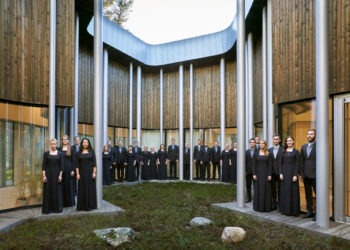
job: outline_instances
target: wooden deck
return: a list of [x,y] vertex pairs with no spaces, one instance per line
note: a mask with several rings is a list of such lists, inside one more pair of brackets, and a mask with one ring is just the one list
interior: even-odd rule
[[264,219],[277,223],[279,223],[294,227],[311,231],[319,234],[323,236],[336,236],[350,241],[350,224],[342,223],[331,221],[329,227],[327,228],[320,227],[316,225],[316,222],[312,221],[312,219],[303,219],[301,214],[299,217],[290,216],[286,216],[276,211],[268,212],[258,212],[254,211],[252,207],[252,203],[246,203],[246,207],[242,208],[238,208],[236,202],[232,202],[228,203],[220,203],[212,204],[213,207],[217,207],[234,211],[239,212],[253,216],[257,218]]

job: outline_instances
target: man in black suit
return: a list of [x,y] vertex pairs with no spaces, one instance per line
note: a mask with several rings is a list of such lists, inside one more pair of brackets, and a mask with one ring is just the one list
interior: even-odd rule
[[201,145],[201,139],[199,139],[197,140],[197,144],[194,148],[194,153],[193,158],[195,162],[196,170],[196,179],[198,180],[200,177],[200,165],[201,167],[200,158],[200,154],[201,150],[203,147]]
[[[80,149],[80,138],[79,136],[75,136],[74,139],[74,145],[73,147],[75,150],[76,155],[79,151]],[[73,185],[74,195],[78,194],[77,193],[77,188],[78,184],[77,186],[76,174],[74,174],[73,179]],[[75,157],[75,161],[77,158],[78,157]]]
[[279,134],[275,134],[273,137],[273,146],[268,150],[269,154],[273,156],[272,167],[272,177],[271,181],[272,195],[272,202],[273,209],[277,209],[277,204],[279,204],[280,188],[280,168],[282,164],[283,148],[280,146],[281,138]]
[[204,148],[201,149],[201,180],[205,180],[205,172],[207,172],[207,179],[209,182],[210,178],[210,166],[212,162],[211,161],[211,150],[208,146],[208,144],[206,141],[204,144]]
[[176,144],[175,146],[175,139],[173,139],[171,140],[171,144],[172,145],[168,146],[168,152],[167,152],[169,163],[170,161],[170,178],[172,179],[176,179],[177,171],[177,165],[179,157],[179,148]]
[[142,160],[142,151],[141,147],[138,146],[138,141],[135,141],[134,144],[133,151],[135,154],[136,166],[135,164],[136,176],[136,180],[139,180],[140,176],[140,168]]
[[308,143],[302,145],[300,155],[300,179],[304,184],[305,190],[305,194],[307,205],[307,209],[308,213],[303,218],[311,218],[315,219],[314,215],[312,189],[316,193],[316,129],[310,129],[307,134]]
[[254,138],[251,138],[249,141],[250,147],[247,151],[246,149],[246,184],[247,194],[247,198],[246,202],[251,202],[251,190],[253,175],[253,168],[254,160],[258,151],[257,149],[256,151],[256,143]]
[[115,150],[116,150],[116,158],[115,156],[116,161],[117,171],[118,181],[121,182],[126,179],[125,172],[125,167],[127,164],[127,153],[125,147],[123,147],[123,142],[120,140],[119,139],[118,145]]
[[111,159],[112,165],[111,172],[112,180],[116,179],[115,178],[115,174],[116,162],[116,153],[115,149],[112,144],[112,141],[110,140],[107,141],[108,150],[111,155]]
[[189,144],[187,143],[186,142],[183,156],[184,172],[184,178],[185,180],[189,180],[190,178],[190,153]]
[[255,137],[255,146],[256,150],[260,150],[260,137],[256,136],[258,137]]
[[216,178],[216,168],[218,171],[218,175],[220,180],[220,164],[221,150],[219,145],[218,147],[218,141],[215,141],[215,143],[211,150],[212,154],[211,159],[212,157],[213,172],[212,177],[214,181]]

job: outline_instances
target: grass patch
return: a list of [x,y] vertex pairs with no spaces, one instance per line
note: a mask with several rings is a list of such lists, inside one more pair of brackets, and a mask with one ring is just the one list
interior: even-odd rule
[[[234,247],[240,249],[350,249],[350,242],[333,237],[326,239],[309,232],[258,220],[246,215],[225,210],[211,207],[211,203],[228,202],[234,199],[235,189],[234,185],[206,185],[190,183],[146,183],[132,186],[112,186],[104,188],[104,199],[124,208],[126,212],[116,216],[112,215],[88,216],[74,217],[65,219],[39,220],[31,220],[6,233],[0,234],[0,248],[7,249],[54,249],[108,249],[112,247],[94,235],[91,230],[103,228],[124,226],[130,227],[139,232],[133,242],[122,245],[124,249],[227,249]],[[247,233],[246,241],[233,245],[226,245],[221,242],[220,237],[225,226],[239,226],[245,229]],[[202,216],[213,220],[213,224],[203,228],[188,228],[189,221],[196,216]]]

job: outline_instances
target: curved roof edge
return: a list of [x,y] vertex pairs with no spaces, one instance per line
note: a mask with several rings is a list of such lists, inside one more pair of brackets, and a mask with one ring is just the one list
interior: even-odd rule
[[[113,48],[125,54],[146,65],[153,66],[159,66],[191,60],[209,57],[226,53],[228,51],[234,46],[236,39],[237,16],[236,15],[230,26],[223,30],[213,33],[200,36],[194,37],[156,45],[149,44],[143,41],[128,31],[125,30],[103,16],[103,42]],[[247,17],[254,0],[247,0],[245,3],[245,16]],[[87,28],[88,33],[93,36],[94,34],[94,16],[90,22]]]

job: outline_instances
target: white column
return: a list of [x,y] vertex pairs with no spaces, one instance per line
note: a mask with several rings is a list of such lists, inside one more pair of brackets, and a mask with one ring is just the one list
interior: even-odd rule
[[132,142],[132,138],[133,122],[133,65],[130,61],[129,76],[129,143],[131,146]]
[[328,0],[319,0],[315,2],[316,6],[315,10],[316,22],[315,20],[316,30],[316,47],[315,45],[316,53],[316,124],[317,132],[316,163],[317,164],[316,171],[316,224],[321,227],[329,227],[329,146],[329,97],[328,82],[329,78],[328,71]]
[[245,158],[245,106],[245,0],[237,0],[237,136],[238,140],[237,159],[237,205],[241,208],[245,206],[244,194],[245,188],[245,167],[246,163]]
[[103,145],[102,128],[102,108],[103,104],[102,97],[103,75],[102,76],[103,60],[103,45],[102,36],[103,32],[102,17],[102,0],[94,0],[94,146],[96,154],[96,164],[97,170],[96,181],[97,201],[97,205],[99,209],[102,204],[102,155],[101,153]]
[[103,74],[103,137],[103,144],[106,145],[108,140],[108,86],[108,50],[106,49],[105,48],[104,53]]
[[[74,124],[73,135],[76,136],[78,135],[78,107],[79,87],[79,40],[79,17],[78,12],[76,12],[76,16],[75,33],[75,79],[74,83],[75,87],[74,92],[75,92],[74,101]],[[74,138],[71,139],[74,140]]]
[[267,22],[266,11],[266,7],[264,7],[262,13],[262,64],[263,69],[262,74],[262,79],[263,91],[262,95],[263,113],[263,137],[266,141],[268,139],[267,126],[268,117],[267,114],[267,29]]
[[61,145],[61,132],[60,134],[61,128],[61,108],[57,108],[56,111],[56,134],[58,142],[58,145]]
[[274,133],[275,133],[275,117],[274,112],[273,97],[272,70],[272,17],[272,12],[271,8],[272,0],[267,0],[267,114],[268,118],[267,127],[268,132],[267,133],[267,139],[268,147],[271,147],[273,144],[272,138]]
[[56,74],[56,0],[50,0],[50,17],[49,15],[50,21],[50,45],[49,58],[50,56],[49,65],[50,70],[49,73],[49,128],[48,126],[49,134],[49,139],[55,138],[55,102],[56,98],[55,94],[56,80],[55,76]]
[[[225,125],[226,127],[225,120],[225,60],[226,59],[222,58],[220,60],[220,123],[221,143],[221,150],[224,150],[225,146]],[[220,182],[222,178],[222,168],[220,165]]]
[[179,68],[179,169],[180,171],[179,176],[179,180],[183,180],[183,161],[184,141],[184,131],[183,112],[183,65],[180,65]]
[[160,69],[160,144],[162,144],[164,143],[163,134],[163,69]]
[[249,123],[247,124],[248,132],[248,138],[253,138],[254,136],[254,115],[253,102],[254,104],[253,95],[253,34],[249,32],[248,37],[247,46],[248,52],[246,58],[248,58],[248,63],[247,61],[248,69],[247,67],[248,77],[248,91],[247,95],[248,101],[248,113],[247,113],[249,117],[248,119]]
[[[245,83],[244,81],[245,87],[245,95],[246,93],[245,100],[245,122],[246,126],[249,126],[249,114],[248,116],[249,110],[249,100],[248,96],[249,90],[249,85],[248,80],[249,82],[248,69],[249,69],[248,64],[248,43],[249,42],[245,41],[245,72],[244,70],[245,76]],[[250,138],[249,135],[249,129],[246,128],[245,131],[245,142],[248,142]],[[247,144],[246,144],[247,146],[249,145]]]
[[70,108],[70,120],[69,118],[70,124],[69,123],[70,132],[69,136],[70,138],[70,142],[72,146],[74,143],[74,135],[75,137],[74,132],[74,108],[72,108],[74,107]]
[[136,130],[137,136],[137,140],[140,146],[142,145],[141,142],[141,66],[137,66],[137,125]]
[[190,86],[190,180],[193,180],[193,116],[194,118],[193,113],[193,64],[190,64],[190,69],[189,74],[190,80],[189,78]]

